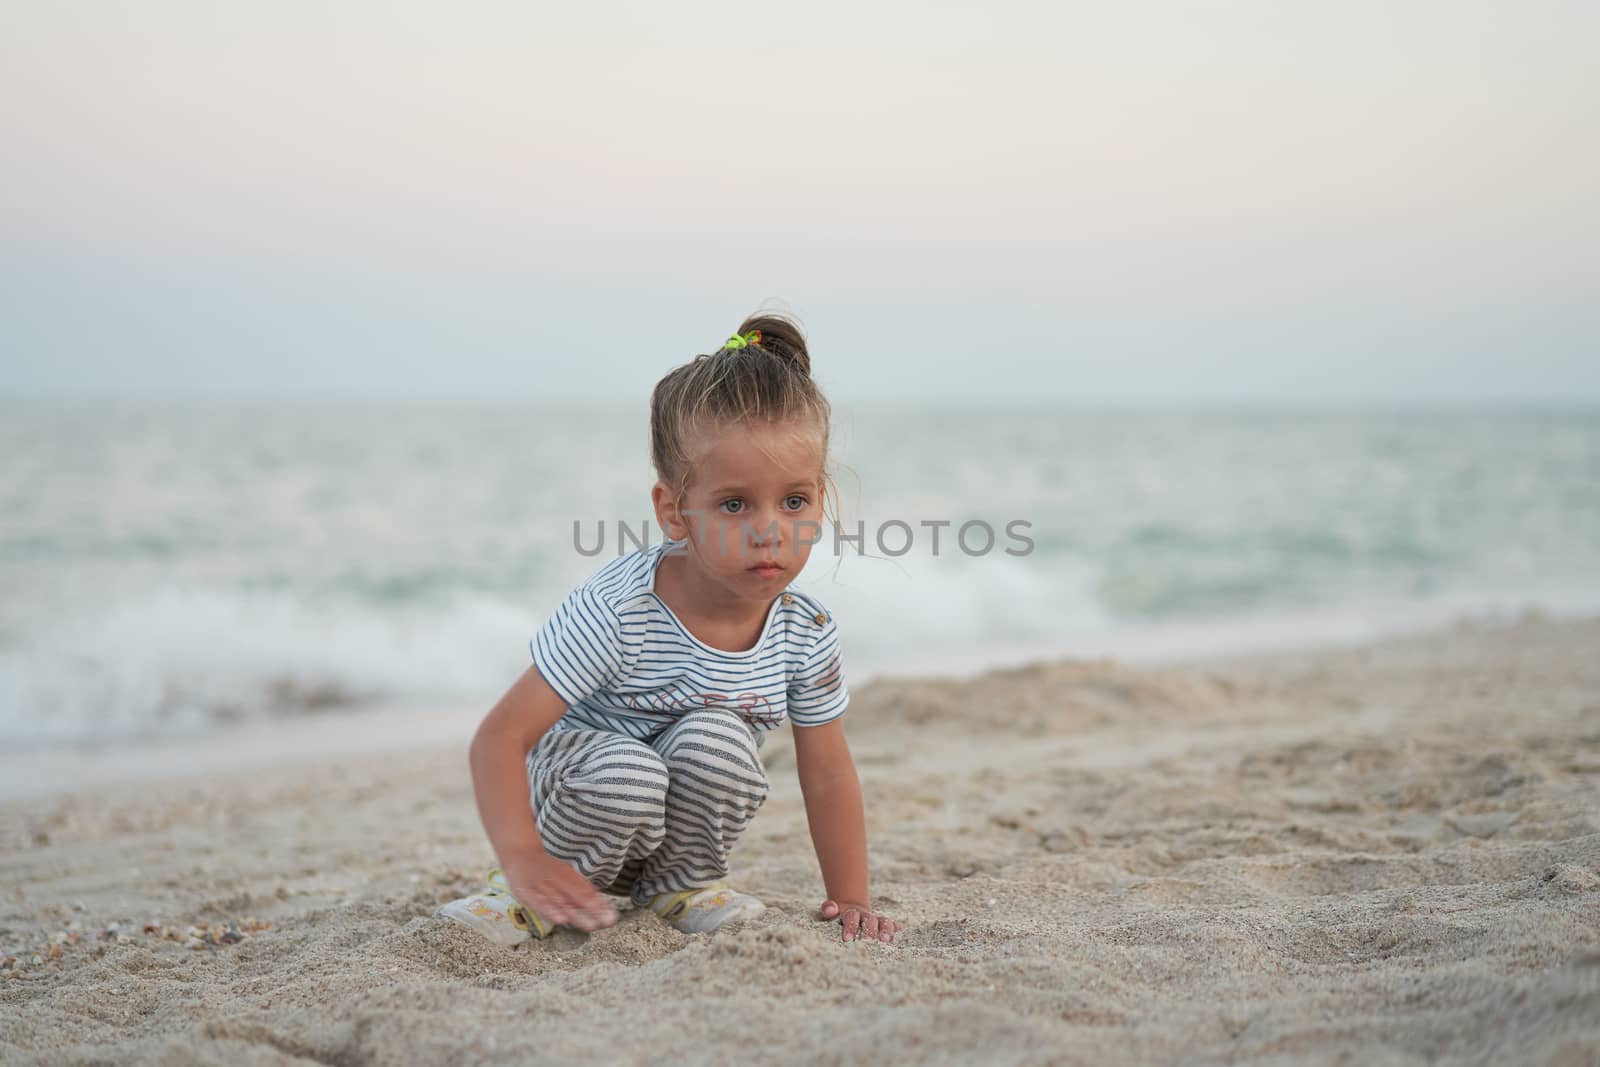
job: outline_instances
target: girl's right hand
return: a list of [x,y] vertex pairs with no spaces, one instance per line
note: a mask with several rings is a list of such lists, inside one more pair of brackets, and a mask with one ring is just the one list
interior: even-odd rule
[[600,892],[568,862],[545,853],[505,869],[512,896],[520,903],[532,909],[551,923],[572,926],[587,932],[614,924],[618,918],[616,910]]

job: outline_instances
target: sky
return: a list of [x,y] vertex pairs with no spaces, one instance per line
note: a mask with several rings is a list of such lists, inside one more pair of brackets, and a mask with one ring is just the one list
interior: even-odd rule
[[213,0],[55,1],[0,6],[0,396],[393,397],[640,404],[663,372],[719,344],[756,307],[787,309],[808,328],[816,376],[835,399],[913,403],[1346,404],[1600,403],[1600,65],[1593,62],[1600,6],[1575,2],[1147,2],[527,4],[382,2],[219,4]]

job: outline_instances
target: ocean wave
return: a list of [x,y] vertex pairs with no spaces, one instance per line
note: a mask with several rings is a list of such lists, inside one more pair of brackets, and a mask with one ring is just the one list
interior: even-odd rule
[[489,692],[508,684],[525,665],[527,640],[538,619],[519,605],[465,593],[406,609],[272,592],[238,592],[166,587],[41,626],[0,652],[0,742],[16,745],[198,733],[225,722],[306,714],[382,701]]
[[[285,722],[376,702],[493,701],[527,665],[527,637],[566,591],[604,562],[573,549],[573,522],[647,515],[648,468],[637,413],[433,408],[119,407],[10,406],[0,424],[0,740],[10,746],[207,731],[225,721]],[[841,410],[839,483],[845,531],[903,521],[916,529],[916,549],[893,558],[866,537],[874,558],[817,549],[797,586],[837,613],[849,665],[913,661],[936,669],[961,652],[983,661],[1019,649],[1046,656],[1167,628],[1171,647],[1202,647],[1254,633],[1361,632],[1369,620],[1458,610],[1484,590],[1493,602],[1548,607],[1600,584],[1600,425],[1591,414],[1246,414],[994,412],[957,417]],[[954,538],[962,522],[982,519],[998,533],[996,550],[968,558]],[[1025,519],[1032,552],[1009,557],[1006,525]],[[936,559],[924,520],[948,520]],[[585,444],[583,465],[567,460],[574,439]]]

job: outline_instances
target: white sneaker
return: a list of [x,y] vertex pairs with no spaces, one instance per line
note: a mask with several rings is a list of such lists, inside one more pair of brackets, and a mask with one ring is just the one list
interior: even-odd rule
[[733,889],[725,883],[719,882],[712,885],[652,897],[649,908],[671,925],[685,933],[706,933],[732,922],[746,919],[758,915],[767,909],[761,900]]
[[477,930],[499,945],[512,946],[531,939],[545,939],[553,933],[554,925],[532,910],[518,903],[510,893],[502,871],[496,869],[490,872],[487,889],[447,903],[436,912],[436,917],[450,919]]

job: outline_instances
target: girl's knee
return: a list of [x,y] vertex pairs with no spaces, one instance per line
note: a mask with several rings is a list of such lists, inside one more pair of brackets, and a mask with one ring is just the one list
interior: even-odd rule
[[[569,794],[580,794],[615,820],[629,820],[645,825],[659,821],[664,810],[670,778],[667,764],[653,748],[635,739],[613,734],[586,746],[578,757],[545,780],[546,785]],[[536,798],[546,791],[536,781],[530,793]]]
[[664,800],[669,778],[668,767],[662,756],[648,745],[638,740],[618,736],[599,745],[588,755],[582,766],[582,776],[597,784],[626,784],[631,788],[658,791]]
[[759,755],[759,743],[754,731],[737,713],[721,708],[705,708],[688,712],[672,729],[672,736],[660,746],[660,753],[669,769],[680,753],[693,753],[698,756],[713,754],[723,759],[747,768],[764,779],[765,771]]

